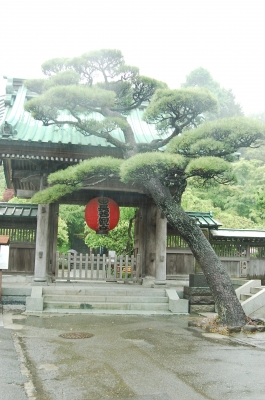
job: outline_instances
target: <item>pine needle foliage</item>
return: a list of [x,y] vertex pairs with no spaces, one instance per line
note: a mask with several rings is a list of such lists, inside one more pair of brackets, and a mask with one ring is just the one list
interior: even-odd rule
[[253,145],[258,146],[264,137],[265,131],[265,124],[245,117],[233,117],[204,123],[195,129],[184,132],[183,134],[172,139],[167,148],[168,153],[176,153],[184,155],[187,157],[193,157],[210,156],[214,155],[218,157],[224,157],[233,153],[242,147],[249,147]]
[[201,157],[197,159],[192,159],[188,165],[185,171],[188,177],[196,176],[198,179],[198,177],[202,180],[214,180],[219,183],[223,184],[233,182],[235,179],[230,163],[220,158],[216,157]]
[[47,204],[51,203],[56,202],[65,195],[69,194],[79,189],[81,185],[73,186],[68,185],[64,184],[58,184],[36,193],[32,198],[31,201],[32,203],[41,204]]
[[218,103],[216,99],[207,89],[201,88],[190,88],[188,89],[178,89],[174,90],[166,89],[161,89],[157,90],[145,112],[144,118],[147,122],[156,124],[157,130],[163,133],[170,127],[173,129],[180,127],[184,124],[184,126],[193,125],[195,117],[206,111],[217,111],[218,107]]
[[162,180],[165,179],[172,170],[176,171],[179,170],[184,171],[187,162],[184,157],[180,155],[166,154],[159,152],[152,152],[148,153],[144,153],[138,154],[134,156],[123,162],[121,166],[121,180],[126,183],[131,182],[139,182],[149,180],[153,177],[158,177]]
[[74,166],[71,166],[63,170],[58,171],[49,175],[48,178],[49,187],[37,193],[32,197],[31,201],[35,203],[47,203],[47,204],[58,201],[63,196],[74,192],[80,189],[84,184],[89,185],[88,179],[93,178],[95,181],[106,178],[119,177],[120,167],[124,160],[111,157],[97,157],[92,159],[86,160]]
[[77,165],[68,167],[64,170],[60,170],[56,172],[49,175],[48,179],[48,183],[52,185],[59,183],[63,183],[66,185],[75,185],[82,182],[87,179],[93,176],[104,177],[115,176],[119,176],[120,165],[123,163],[123,160],[111,157],[105,156],[107,157],[96,157],[92,159],[86,160],[82,162]]

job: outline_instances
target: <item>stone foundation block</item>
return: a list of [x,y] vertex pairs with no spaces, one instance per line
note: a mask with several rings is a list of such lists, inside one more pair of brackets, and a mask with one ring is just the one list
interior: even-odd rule
[[210,289],[205,287],[184,287],[184,298],[190,298],[187,296],[212,296],[212,293]]
[[194,305],[198,304],[209,305],[215,304],[214,301],[213,296],[190,296],[190,304]]
[[189,274],[189,286],[192,287],[208,287],[208,285],[205,278],[204,274]]
[[175,289],[166,289],[166,292],[169,299],[169,309],[172,313],[181,314],[188,314],[189,312],[189,301],[184,299],[180,299]]
[[215,312],[215,305],[190,305],[190,313],[194,313],[211,312]]
[[26,300],[26,312],[39,312],[43,311],[43,302],[44,304],[42,293],[42,287],[38,286],[33,286],[32,289],[31,293],[31,297],[27,297]]
[[263,325],[259,325],[257,326],[256,327],[257,331],[260,332],[265,332],[265,326]]
[[228,326],[228,333],[230,334],[237,333],[241,332],[241,326]]
[[40,298],[27,297],[26,300],[26,312],[38,312],[43,311],[43,299],[42,297]]
[[254,325],[246,325],[243,327],[243,331],[249,333],[256,332],[257,330],[256,326]]

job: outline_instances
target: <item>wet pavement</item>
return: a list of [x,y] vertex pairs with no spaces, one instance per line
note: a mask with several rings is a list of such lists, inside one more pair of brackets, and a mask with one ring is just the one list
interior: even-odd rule
[[[207,333],[198,328],[188,327],[189,322],[199,316],[170,315],[162,316],[66,315],[28,316],[21,314],[21,310],[10,309],[5,305],[0,328],[0,359],[8,354],[13,364],[9,366],[5,361],[0,370],[0,400],[18,399],[57,400],[100,400],[104,399],[163,400],[242,399],[261,400],[265,398],[264,366],[265,362],[265,333],[246,334],[238,333],[230,337],[212,333]],[[19,392],[11,397],[7,386],[15,388]]]
[[15,347],[12,336],[12,331],[4,328],[0,326],[0,364],[1,362],[0,371],[0,398],[4,400],[27,400],[28,398],[26,394],[24,386],[27,382],[27,378],[22,373],[20,369],[21,365]]

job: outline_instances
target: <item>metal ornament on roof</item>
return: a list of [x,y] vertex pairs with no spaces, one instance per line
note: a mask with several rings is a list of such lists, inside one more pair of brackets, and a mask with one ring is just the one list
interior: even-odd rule
[[89,201],[85,209],[85,220],[89,228],[96,231],[97,234],[106,234],[117,226],[119,219],[120,213],[118,204],[113,200],[107,197],[98,197]]

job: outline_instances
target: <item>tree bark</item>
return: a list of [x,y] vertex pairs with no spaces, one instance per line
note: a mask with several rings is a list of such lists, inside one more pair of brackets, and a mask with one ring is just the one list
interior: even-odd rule
[[231,281],[228,275],[211,246],[194,219],[188,216],[178,203],[174,200],[168,188],[164,186],[157,178],[152,178],[151,180],[143,182],[145,186],[150,192],[157,205],[164,214],[170,224],[173,228],[177,229],[181,236],[188,244],[195,258],[200,265],[204,273],[207,282],[212,292],[221,323],[231,326],[243,326],[246,322],[246,316],[233,288]]

